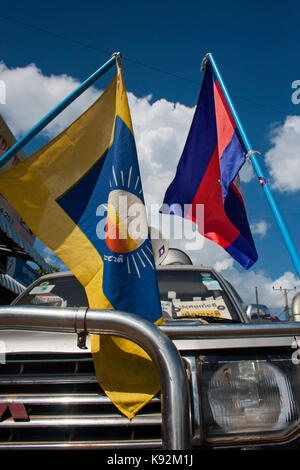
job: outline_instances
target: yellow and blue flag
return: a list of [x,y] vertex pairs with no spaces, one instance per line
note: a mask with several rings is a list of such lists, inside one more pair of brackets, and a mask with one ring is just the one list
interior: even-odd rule
[[[152,322],[161,322],[161,310],[152,248],[149,236],[136,149],[126,91],[120,67],[118,72],[109,86],[99,99],[69,127],[40,150],[11,169],[0,175],[0,190],[15,208],[36,235],[62,259],[85,288],[90,308],[120,310],[137,314]],[[157,371],[149,356],[138,346],[128,340],[109,336],[92,336],[92,347],[95,369],[99,383],[118,408],[130,419],[159,391],[160,386]]]

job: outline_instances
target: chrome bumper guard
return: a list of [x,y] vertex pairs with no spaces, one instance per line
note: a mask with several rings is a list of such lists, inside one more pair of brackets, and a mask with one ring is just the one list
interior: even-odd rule
[[[185,450],[191,448],[191,417],[189,387],[186,373],[182,358],[171,340],[156,326],[135,315],[119,311],[86,309],[35,307],[0,307],[0,330],[25,330],[47,332],[78,333],[78,347],[84,348],[86,334],[106,334],[123,337],[136,343],[144,349],[156,364],[161,380],[162,402],[162,445],[164,449],[173,450]],[[180,406],[177,405],[180,398]]]

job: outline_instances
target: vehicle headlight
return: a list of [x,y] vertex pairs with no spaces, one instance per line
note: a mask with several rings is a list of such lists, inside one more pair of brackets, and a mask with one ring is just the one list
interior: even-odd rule
[[279,429],[285,426],[293,412],[293,400],[289,400],[292,396],[290,385],[284,375],[274,366],[260,361],[242,361],[234,363],[229,363],[219,368],[210,381],[208,393],[209,403],[215,420],[227,433],[240,432],[248,432]]
[[229,441],[236,442],[250,442],[257,441],[272,442],[277,439],[281,440],[299,428],[299,408],[300,376],[297,368],[286,360],[279,360],[280,367],[268,360],[249,359],[245,360],[221,361],[216,363],[210,362],[202,363],[202,386],[204,382],[202,398],[202,409],[206,441],[219,442]]

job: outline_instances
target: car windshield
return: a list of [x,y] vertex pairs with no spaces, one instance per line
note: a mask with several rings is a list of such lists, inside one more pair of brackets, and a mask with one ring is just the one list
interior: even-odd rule
[[[213,274],[207,271],[172,269],[173,270],[161,270],[157,272],[159,289],[163,314],[165,319],[204,319],[208,322],[227,321],[239,321],[239,317],[236,312],[228,296]],[[88,307],[88,301],[83,287],[72,274],[60,277],[56,276],[42,279],[13,302],[13,305],[32,305],[62,307]]]
[[237,312],[224,289],[211,271],[175,269],[177,270],[162,270],[158,271],[158,282],[163,312],[165,318],[190,319],[195,319],[200,318],[205,319],[208,323],[219,321],[240,321]]
[[22,295],[13,302],[14,305],[36,305],[43,306],[66,307],[88,307],[88,301],[83,287],[72,274],[68,276],[58,277],[53,277],[46,280],[45,278],[36,284],[28,291]]

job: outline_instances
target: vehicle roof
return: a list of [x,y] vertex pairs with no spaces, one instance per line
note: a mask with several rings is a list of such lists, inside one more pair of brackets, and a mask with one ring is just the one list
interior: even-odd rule
[[[200,265],[189,265],[174,264],[170,265],[160,266],[156,267],[157,271],[174,270],[197,270],[201,269],[210,271],[215,273],[216,272],[214,268],[210,266]],[[40,280],[46,277],[51,277],[49,278],[56,277],[62,277],[71,275],[75,275],[69,270],[65,270],[67,271],[63,271],[45,274],[37,279]]]

